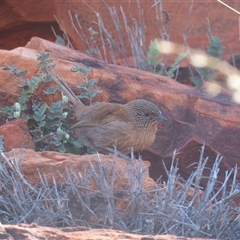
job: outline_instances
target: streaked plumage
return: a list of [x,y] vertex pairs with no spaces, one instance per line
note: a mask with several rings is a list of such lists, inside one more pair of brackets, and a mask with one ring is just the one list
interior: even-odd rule
[[158,106],[151,102],[143,99],[134,100],[124,105],[115,103],[101,103],[94,105],[86,106],[81,102],[67,85],[59,78],[54,78],[63,91],[66,96],[68,96],[76,108],[75,113],[78,122],[71,127],[74,136],[78,138],[87,146],[100,152],[107,152],[107,148],[111,148],[115,145],[117,146],[117,150],[126,154],[130,152],[131,147],[133,147],[135,151],[140,151],[150,146],[154,142],[159,120],[168,120],[162,114]]

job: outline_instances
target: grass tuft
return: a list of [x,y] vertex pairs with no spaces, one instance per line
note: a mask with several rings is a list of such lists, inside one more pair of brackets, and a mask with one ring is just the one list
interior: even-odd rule
[[[240,194],[236,179],[237,173],[237,167],[226,173],[225,180],[221,184],[219,189],[218,174],[221,159],[218,155],[208,177],[202,175],[208,159],[203,157],[205,147],[202,147],[200,157],[195,169],[187,180],[182,179],[178,172],[178,167],[176,163],[176,153],[174,153],[170,169],[165,168],[168,178],[166,182],[158,181],[157,185],[148,190],[144,189],[144,176],[145,172],[141,158],[137,160],[132,157],[126,166],[124,173],[119,174],[116,170],[116,160],[117,152],[113,157],[113,166],[105,166],[100,156],[96,157],[97,165],[89,161],[89,168],[82,173],[66,168],[65,180],[59,187],[54,179],[50,185],[42,173],[39,173],[40,182],[39,186],[34,186],[25,179],[21,170],[21,161],[11,161],[1,152],[2,163],[0,167],[1,175],[0,219],[3,224],[36,223],[43,226],[62,227],[81,225],[91,228],[111,228],[133,233],[150,234],[168,234],[196,238],[236,239],[240,239],[240,222],[239,218],[240,210],[233,202],[234,198]],[[115,188],[125,175],[129,180],[129,186],[124,189]],[[207,178],[208,182],[204,190],[201,186],[201,182]],[[94,182],[95,188],[90,188]]]

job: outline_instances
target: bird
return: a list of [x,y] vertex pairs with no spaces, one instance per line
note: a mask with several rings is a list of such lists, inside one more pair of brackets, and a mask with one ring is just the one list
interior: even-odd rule
[[124,154],[130,154],[132,147],[135,152],[139,152],[149,147],[154,142],[157,130],[158,124],[160,120],[166,121],[167,119],[156,104],[150,101],[143,99],[135,99],[125,104],[109,103],[104,102],[95,104],[89,106],[85,106],[64,81],[56,74],[53,78],[60,88],[63,93],[67,96],[74,106],[75,115],[77,122],[71,126],[72,134],[75,138],[79,139],[83,142],[85,146],[102,153],[106,153],[115,147],[120,152]]

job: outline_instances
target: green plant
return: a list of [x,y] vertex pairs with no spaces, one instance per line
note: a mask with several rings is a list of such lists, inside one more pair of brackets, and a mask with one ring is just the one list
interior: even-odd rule
[[84,82],[86,83],[78,85],[77,84],[77,88],[84,90],[82,91],[84,92],[79,95],[76,96],[80,99],[84,99],[84,98],[89,100],[90,101],[90,105],[93,104],[92,99],[97,95],[103,92],[100,90],[92,89],[94,86],[98,81],[98,79],[88,79],[88,74],[91,72],[91,68],[88,68],[84,66],[75,65],[71,70],[74,72],[79,72],[82,74]]
[[[127,14],[121,6],[119,11],[117,11],[114,6],[110,6],[103,0],[103,1],[109,12],[112,21],[115,27],[115,33],[110,32],[113,29],[107,29],[108,25],[103,20],[100,13],[94,10],[96,17],[95,26],[90,25],[87,29],[86,26],[82,25],[79,17],[75,14],[73,15],[69,10],[69,16],[74,29],[86,46],[87,54],[92,55],[97,58],[104,61],[127,66],[168,76],[172,78],[177,76],[178,72],[179,64],[188,53],[183,53],[178,56],[173,64],[168,68],[168,56],[166,55],[160,57],[160,53],[156,46],[157,40],[152,40],[149,47],[147,50],[146,31],[146,25],[144,21],[144,16],[141,4],[138,0],[134,3],[129,4],[129,9],[137,4],[139,12],[138,11],[138,16],[132,14],[130,10]],[[163,3],[160,1],[153,6],[156,10],[156,23],[163,39],[169,40],[169,35],[167,29],[171,24],[171,17],[169,11],[163,8]],[[92,5],[85,2],[86,6],[92,9]],[[187,38],[187,32],[184,37]],[[132,59],[128,59],[130,55]]]
[[[74,110],[70,103],[66,101],[66,97],[63,96],[63,99],[56,102],[52,102],[51,105],[47,105],[43,100],[38,97],[36,100],[34,97],[34,93],[40,86],[44,87],[43,84],[51,81],[53,77],[57,77],[54,68],[53,59],[50,58],[48,54],[43,53],[38,55],[39,64],[37,65],[41,68],[38,76],[34,76],[30,79],[23,79],[27,72],[25,71],[18,70],[13,66],[8,65],[5,67],[19,78],[21,82],[19,86],[23,89],[17,102],[10,107],[5,107],[0,111],[8,115],[8,119],[17,118],[23,118],[27,120],[28,126],[31,133],[37,149],[43,151],[49,150],[55,151],[76,153],[80,154],[85,151],[84,145],[79,140],[69,136],[69,130],[71,126],[70,121],[74,116]],[[85,84],[77,86],[85,91],[77,97],[82,98],[87,98],[92,104],[92,98],[101,92],[91,88],[97,83],[98,79],[88,79],[88,75],[91,70],[91,68],[76,66],[73,67],[73,71],[79,71],[82,73]],[[43,89],[44,94],[51,95],[58,91],[58,87],[49,87]],[[93,151],[87,148],[88,153]]]
[[[193,76],[192,75],[191,80],[196,86],[200,86],[203,84],[207,81],[212,80],[216,75],[216,71],[212,68],[204,68],[196,67],[195,69],[198,74],[198,76]],[[221,59],[223,55],[223,49],[222,42],[218,37],[212,36],[211,36],[210,40],[210,44],[208,47],[208,52],[207,50],[208,55],[209,55],[218,59]]]
[[174,76],[174,73],[178,70],[180,62],[188,55],[188,51],[184,53],[179,54],[170,68],[166,68],[168,67],[163,63],[161,58],[160,57],[161,53],[159,47],[158,40],[156,39],[153,41],[151,41],[148,52],[147,53],[148,59],[148,63],[152,72],[153,72],[160,75],[165,75],[171,78],[175,77]]
[[24,111],[28,110],[26,105],[34,92],[38,87],[41,81],[41,77],[32,77],[30,81],[30,79],[25,79],[24,81],[23,77],[27,74],[27,70],[19,70],[14,67],[16,66],[6,65],[6,70],[10,70],[10,72],[18,77],[20,81],[19,87],[23,89],[18,100],[18,102],[14,103],[14,105],[10,107],[5,106],[1,111],[2,113],[6,113],[7,114],[9,119],[16,118],[20,118],[28,119],[28,114]]

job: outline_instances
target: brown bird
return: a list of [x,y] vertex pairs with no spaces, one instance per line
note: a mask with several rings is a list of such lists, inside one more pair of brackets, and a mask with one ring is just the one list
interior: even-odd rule
[[54,81],[58,84],[63,92],[75,106],[75,115],[78,122],[71,127],[74,136],[79,139],[87,146],[100,152],[109,152],[109,148],[111,149],[116,145],[117,150],[125,154],[131,153],[131,147],[133,147],[134,151],[140,151],[150,146],[154,142],[159,120],[167,120],[158,107],[158,106],[151,102],[143,99],[134,100],[124,105],[115,103],[100,103],[86,107],[67,85],[58,77],[53,77]]

